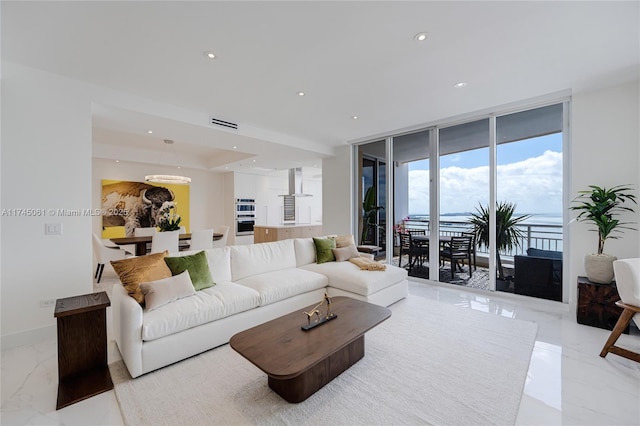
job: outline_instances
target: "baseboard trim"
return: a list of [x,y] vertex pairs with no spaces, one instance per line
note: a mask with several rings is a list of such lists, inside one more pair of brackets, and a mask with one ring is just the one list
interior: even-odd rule
[[38,343],[48,339],[56,339],[56,324],[9,335],[2,336],[0,342],[0,346],[2,350],[15,348],[16,347]]

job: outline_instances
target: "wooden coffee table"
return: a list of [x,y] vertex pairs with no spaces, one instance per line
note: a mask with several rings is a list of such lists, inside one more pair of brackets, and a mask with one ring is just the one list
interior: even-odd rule
[[[364,333],[391,316],[391,312],[388,308],[346,297],[334,297],[331,309],[338,317],[310,330],[302,331],[301,326],[307,324],[307,317],[303,312],[311,309],[315,304],[239,333],[230,338],[230,344],[232,348],[268,375],[268,386],[289,402],[295,403],[303,401],[351,366],[364,357]],[[321,309],[321,313],[326,313],[326,304]]]

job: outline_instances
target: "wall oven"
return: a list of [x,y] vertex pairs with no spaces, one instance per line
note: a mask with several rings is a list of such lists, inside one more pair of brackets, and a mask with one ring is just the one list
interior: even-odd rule
[[243,198],[236,199],[235,208],[236,232],[236,236],[250,235],[254,235],[254,229],[256,213],[256,208],[255,199]]

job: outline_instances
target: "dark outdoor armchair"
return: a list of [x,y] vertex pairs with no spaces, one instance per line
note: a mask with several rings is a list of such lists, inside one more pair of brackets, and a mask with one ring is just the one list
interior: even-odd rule
[[524,295],[558,301],[562,301],[562,252],[535,249],[530,247],[527,251],[528,255],[524,256],[518,255],[514,256],[515,274],[514,293]]

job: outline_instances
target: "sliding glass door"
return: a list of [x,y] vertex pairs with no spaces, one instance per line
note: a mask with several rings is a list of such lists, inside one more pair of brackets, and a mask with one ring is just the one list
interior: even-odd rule
[[[445,125],[439,125],[357,146],[358,164],[358,197],[361,214],[358,223],[361,244],[378,246],[390,262],[408,269],[410,276],[485,290],[502,291],[562,301],[563,202],[563,150],[568,142],[566,133],[568,101],[539,107],[488,115],[477,119]],[[546,290],[531,290],[531,283],[524,278],[530,273],[532,254],[553,257],[554,262],[544,262]],[[413,243],[424,244],[419,250],[406,248],[400,234],[411,234]],[[387,248],[386,235],[390,235],[394,250]]]

